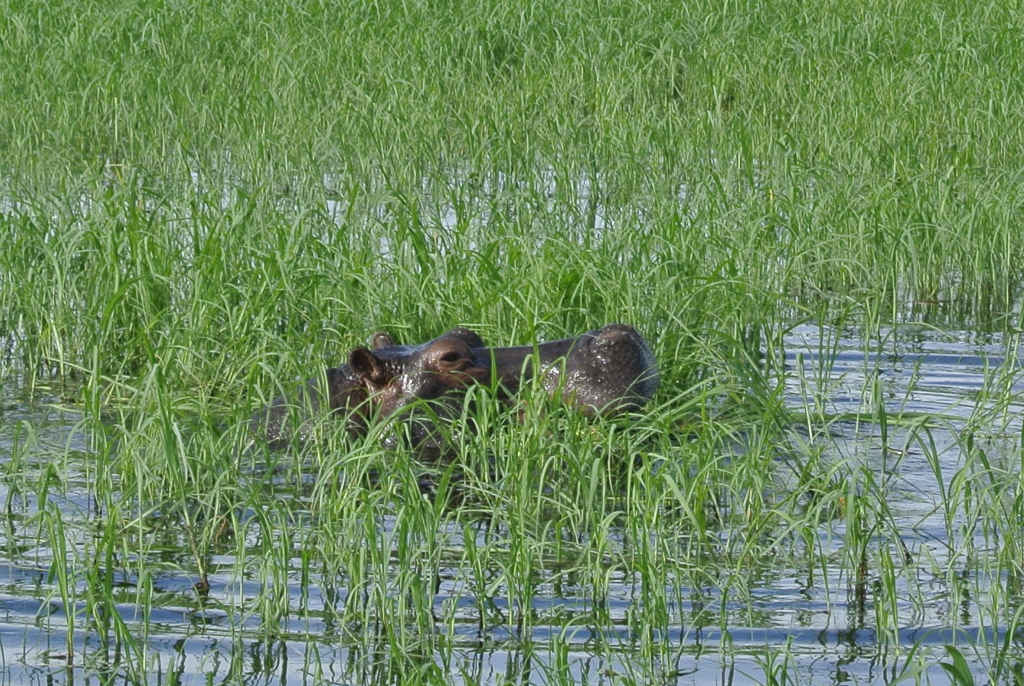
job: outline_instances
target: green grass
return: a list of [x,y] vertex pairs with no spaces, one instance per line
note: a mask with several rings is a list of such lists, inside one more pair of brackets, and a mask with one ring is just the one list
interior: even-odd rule
[[[617,682],[671,680],[682,649],[662,639],[681,626],[759,626],[755,576],[786,570],[847,583],[854,628],[873,627],[883,648],[903,657],[899,629],[927,590],[916,584],[922,568],[955,590],[960,563],[996,578],[1020,579],[1022,558],[1018,444],[998,452],[971,437],[1005,429],[1017,372],[1011,362],[991,375],[978,412],[958,439],[963,461],[948,475],[931,434],[945,419],[886,415],[881,385],[865,390],[863,416],[876,459],[835,451],[825,388],[837,341],[823,340],[802,413],[782,406],[782,336],[799,322],[814,321],[873,337],[888,322],[908,319],[1005,334],[1008,360],[1017,359],[1024,206],[1023,84],[1014,76],[1024,44],[1024,13],[1012,3],[636,3],[299,3],[0,2],[0,377],[18,406],[41,399],[80,410],[89,451],[41,446],[31,425],[4,433],[0,451],[9,560],[22,560],[34,539],[53,553],[46,592],[67,608],[67,635],[93,634],[128,679],[151,670],[149,615],[164,606],[215,607],[229,613],[236,641],[294,638],[296,617],[305,617],[353,652],[352,674],[381,682],[441,682],[470,646],[462,625],[476,620],[481,642],[509,647],[526,662],[511,677],[569,683],[578,651],[599,656]],[[325,426],[323,441],[284,453],[245,449],[249,414],[384,329],[413,342],[463,323],[500,345],[562,337],[614,321],[633,323],[650,340],[662,371],[662,388],[641,418],[588,422],[533,392],[512,412],[482,391],[452,431],[453,460],[431,465]],[[897,496],[888,454],[919,449],[936,475],[951,551],[941,563],[907,558],[888,503]],[[983,586],[982,610],[993,627],[1017,627],[1019,591]],[[1001,679],[1020,666],[1019,646],[1008,637],[970,658]],[[780,683],[795,679],[792,645],[747,666]],[[438,578],[473,600],[471,610],[434,601]],[[568,612],[541,603],[563,584],[586,602]],[[81,516],[49,501],[85,490],[95,509]],[[194,578],[200,589],[161,590],[161,573]],[[625,617],[609,596],[625,586],[635,601]],[[533,643],[533,628],[558,626],[548,644]],[[583,647],[570,638],[582,626],[591,632]],[[340,588],[346,602],[316,602]],[[723,666],[738,656],[722,639]],[[127,624],[117,607],[141,608]]]

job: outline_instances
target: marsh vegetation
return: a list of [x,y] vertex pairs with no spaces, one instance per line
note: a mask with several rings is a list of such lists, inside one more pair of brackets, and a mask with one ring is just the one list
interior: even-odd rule
[[[1024,11],[1015,2],[537,3],[173,3],[119,0],[113,2],[0,3],[0,501],[0,683],[53,679],[108,682],[597,683],[1020,682],[1024,677],[1020,624],[1024,562],[1020,345],[1023,211]],[[636,325],[653,347],[662,386],[644,410],[629,417],[589,420],[527,387],[513,409],[478,387],[450,427],[451,459],[432,464],[326,421],[313,441],[279,452],[251,442],[251,413],[331,365],[381,328],[406,341],[426,340],[459,323],[498,345],[561,338],[617,320]]]

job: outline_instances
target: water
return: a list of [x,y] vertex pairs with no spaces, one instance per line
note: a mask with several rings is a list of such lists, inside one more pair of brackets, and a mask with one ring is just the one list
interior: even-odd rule
[[[966,554],[993,554],[999,533],[970,527],[970,509],[961,507],[948,522],[939,503],[962,465],[966,430],[996,465],[1017,469],[1024,391],[1019,359],[1001,337],[900,325],[867,344],[850,333],[806,324],[791,331],[784,340],[786,405],[816,415],[810,426],[827,426],[827,435],[814,435],[796,426],[793,439],[821,445],[828,458],[862,465],[884,483],[892,528],[873,532],[874,542],[895,558],[910,554],[913,573],[896,573],[893,611],[901,620],[895,635],[880,637],[874,628],[875,585],[859,597],[842,561],[844,529],[841,520],[821,530],[813,556],[797,543],[779,546],[779,557],[743,577],[710,584],[692,569],[671,572],[664,599],[672,624],[653,638],[660,650],[645,657],[638,654],[646,628],[635,621],[644,583],[637,574],[617,570],[610,580],[609,596],[597,604],[586,581],[548,569],[534,596],[534,624],[524,633],[508,623],[484,618],[459,562],[464,531],[455,525],[437,533],[444,561],[433,597],[434,632],[446,638],[427,654],[402,656],[438,681],[454,683],[548,683],[558,675],[580,682],[600,684],[647,680],[653,673],[664,683],[764,683],[769,671],[805,683],[884,683],[916,665],[907,649],[914,645],[925,658],[919,677],[929,683],[948,683],[946,645],[958,644],[976,678],[984,678],[993,651],[1006,640],[1007,627],[985,615],[995,598],[1021,598],[1011,579],[992,578]],[[286,612],[271,641],[265,637],[259,569],[239,567],[230,547],[211,557],[208,602],[198,606],[186,540],[170,537],[162,551],[156,574],[145,582],[119,572],[112,577],[117,612],[151,666],[145,675],[123,674],[111,647],[86,630],[81,603],[72,637],[75,660],[68,666],[68,620],[52,570],[59,553],[49,548],[36,492],[55,459],[62,481],[49,489],[46,503],[63,515],[67,548],[87,547],[96,506],[90,498],[89,438],[78,428],[81,417],[50,396],[31,406],[7,391],[0,428],[0,502],[6,504],[0,556],[0,683],[96,682],[115,675],[157,683],[364,683],[390,674],[388,645],[375,639],[386,627],[339,625],[335,620],[352,590],[323,577],[301,585],[301,560],[291,559]],[[495,614],[511,614],[515,594],[498,583],[493,598]],[[150,615],[143,617],[136,601],[141,591],[157,597]],[[748,589],[742,602],[722,586],[733,584]],[[989,397],[994,378],[1011,392]],[[395,522],[385,518],[379,524],[384,535],[393,533]],[[261,533],[254,529],[238,534],[251,545]],[[887,417],[884,445],[880,407]],[[489,543],[481,529],[476,545]],[[882,583],[872,568],[870,584]]]

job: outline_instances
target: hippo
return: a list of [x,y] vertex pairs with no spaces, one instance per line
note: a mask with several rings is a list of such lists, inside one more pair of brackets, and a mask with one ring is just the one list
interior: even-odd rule
[[652,397],[660,383],[658,369],[650,348],[633,326],[612,324],[574,337],[539,344],[508,347],[487,347],[479,335],[466,328],[458,327],[418,345],[399,345],[385,332],[373,335],[370,346],[352,349],[347,364],[326,370],[326,390],[318,377],[309,381],[295,399],[278,398],[251,418],[252,429],[277,448],[296,436],[301,439],[308,436],[308,422],[300,421],[307,411],[319,411],[325,398],[330,411],[346,418],[349,433],[365,436],[374,417],[382,419],[400,413],[407,418],[410,436],[415,446],[437,445],[436,432],[432,431],[435,418],[450,418],[459,414],[467,387],[479,384],[496,388],[502,398],[514,397],[524,382],[536,378],[547,391],[588,415],[611,415],[638,409]]

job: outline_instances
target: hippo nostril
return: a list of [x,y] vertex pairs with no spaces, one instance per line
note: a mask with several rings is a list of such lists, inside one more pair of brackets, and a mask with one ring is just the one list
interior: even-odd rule
[[445,353],[440,357],[440,361],[447,363],[456,363],[460,358],[460,354],[456,351],[450,351]]

